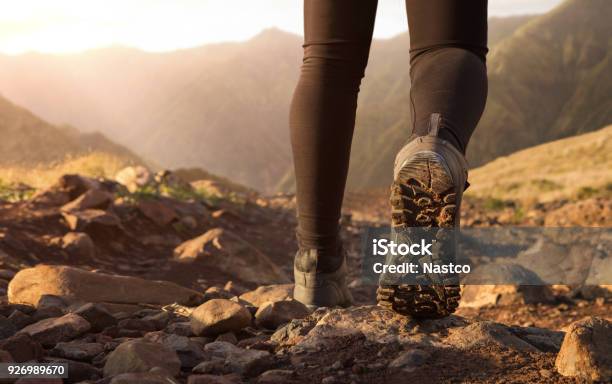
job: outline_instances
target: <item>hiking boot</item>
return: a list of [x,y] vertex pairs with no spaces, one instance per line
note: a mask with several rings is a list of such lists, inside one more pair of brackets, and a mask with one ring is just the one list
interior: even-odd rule
[[[431,228],[434,236],[442,236],[443,228],[458,228],[460,207],[463,192],[467,185],[467,174],[468,166],[464,156],[449,142],[438,137],[442,122],[441,114],[431,114],[428,135],[415,138],[397,153],[394,168],[394,181],[391,187],[392,225],[394,232],[416,227]],[[415,285],[403,284],[393,285],[384,283],[381,278],[377,292],[377,300],[379,305],[393,310],[401,314],[415,317],[436,318],[448,316],[457,308],[460,297],[460,289],[457,276],[429,276],[428,281],[432,283]],[[446,264],[454,261],[454,248],[442,263],[439,255],[433,255],[434,264]]]
[[338,251],[338,256],[342,258],[340,265],[335,271],[330,272],[317,270],[316,265],[321,256],[318,249],[298,250],[295,260],[294,267],[294,277],[295,281],[293,298],[306,305],[309,309],[313,310],[319,307],[334,307],[336,306],[347,307],[351,305],[353,300],[346,283],[347,270],[346,261],[346,255],[341,247]]

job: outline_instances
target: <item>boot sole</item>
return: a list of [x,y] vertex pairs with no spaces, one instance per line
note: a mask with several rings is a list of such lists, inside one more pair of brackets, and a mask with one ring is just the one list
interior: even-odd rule
[[[456,204],[456,189],[450,173],[444,161],[437,154],[431,153],[419,153],[402,167],[391,188],[392,226],[399,229],[408,227],[451,228],[455,226],[456,216],[458,212]],[[442,285],[380,285],[377,291],[377,297],[378,305],[392,310],[402,315],[425,318],[439,318],[448,316],[455,311],[458,306],[460,298],[460,288],[458,284],[444,284]],[[440,282],[450,281],[444,276],[440,276]],[[433,263],[442,263],[434,257]]]

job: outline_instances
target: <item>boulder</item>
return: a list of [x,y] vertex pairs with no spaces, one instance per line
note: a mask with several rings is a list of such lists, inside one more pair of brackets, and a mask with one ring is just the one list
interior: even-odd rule
[[45,319],[25,327],[18,332],[28,334],[41,343],[45,347],[53,346],[59,342],[71,340],[90,330],[91,326],[85,319],[75,314],[68,314],[61,317]]
[[33,201],[37,203],[47,204],[56,206],[63,205],[78,198],[81,195],[91,189],[96,189],[100,188],[100,183],[96,180],[78,175],[74,174],[67,174],[62,176],[51,186],[47,189],[38,193],[33,197]]
[[113,196],[108,192],[98,189],[90,189],[74,200],[62,206],[61,210],[66,212],[86,210],[89,209],[95,209],[106,210],[113,201]]
[[306,306],[300,302],[295,300],[282,300],[284,301],[267,302],[260,306],[255,315],[256,323],[258,326],[270,329],[275,329],[279,326],[288,322],[294,319],[300,319],[308,316],[310,312]]
[[257,350],[246,350],[225,342],[214,342],[206,345],[205,349],[213,358],[223,359],[225,363],[233,372],[249,377],[256,376],[265,371],[273,367],[274,363],[274,358],[269,352]]
[[475,347],[496,345],[500,347],[513,349],[518,351],[527,352],[538,352],[538,349],[529,343],[516,336],[504,325],[488,321],[479,321],[464,327],[451,329],[448,336],[444,341],[445,344],[449,345],[461,350],[468,350]]
[[260,286],[254,290],[245,293],[239,296],[240,301],[247,303],[247,304],[255,307],[259,307],[267,302],[273,302],[291,299],[293,298],[293,284],[278,284],[274,285]]
[[146,168],[142,166],[129,166],[119,171],[115,176],[115,180],[126,187],[130,192],[134,192],[150,184],[153,180],[151,172]]
[[125,342],[119,345],[112,353],[108,355],[103,371],[105,377],[113,376],[125,373],[149,372],[153,367],[159,367],[163,369],[171,375],[175,376],[180,372],[181,363],[175,351],[168,347],[161,344],[137,339]]
[[577,377],[591,381],[612,382],[612,323],[605,319],[594,317],[590,317],[571,324],[568,329],[559,352],[556,359],[555,365],[559,373],[564,376]]
[[227,332],[238,331],[251,324],[252,316],[248,309],[237,303],[226,299],[214,299],[206,302],[195,309],[191,315],[191,327],[194,334],[200,336],[215,336]]
[[254,246],[239,236],[221,228],[214,228],[200,236],[182,243],[174,251],[174,261],[188,263],[197,261],[205,265],[209,265],[227,272],[241,280],[258,284],[264,284],[272,282],[284,282],[289,281],[288,275],[266,255]]
[[106,302],[122,304],[137,304],[141,303],[163,305],[175,303],[192,306],[200,303],[202,299],[202,294],[167,281],[152,281],[134,277],[120,276],[91,272],[67,266],[38,265],[32,268],[21,270],[10,283],[8,291],[8,299],[12,303],[36,305],[42,295],[49,294],[58,296],[68,303],[80,302],[85,303],[95,303]]

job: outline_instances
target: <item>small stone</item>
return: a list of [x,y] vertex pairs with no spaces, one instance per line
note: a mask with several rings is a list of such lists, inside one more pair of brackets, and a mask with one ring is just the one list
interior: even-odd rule
[[205,358],[201,345],[191,340],[187,337],[173,334],[169,334],[162,332],[152,332],[144,335],[145,340],[153,342],[160,343],[176,352],[181,362],[181,366],[184,368],[193,368]]
[[243,302],[255,307],[259,307],[269,301],[274,302],[292,299],[293,295],[293,284],[282,284],[280,285],[273,285],[261,286],[254,290],[245,293],[239,296],[239,299]]
[[0,279],[8,280],[9,281],[15,276],[15,272],[11,270],[5,269],[0,269]]
[[178,219],[178,216],[173,208],[172,208],[160,201],[154,200],[141,200],[138,204],[138,208],[143,215],[153,222],[159,226],[163,227]]
[[92,328],[92,332],[100,332],[104,329],[111,326],[117,324],[117,319],[101,305],[93,303],[88,303],[81,306],[73,312],[82,317],[90,323]]
[[402,353],[389,364],[389,369],[398,369],[407,372],[411,372],[418,368],[418,367],[422,365],[431,357],[431,353],[429,352],[417,349],[413,349]]
[[235,345],[239,342],[233,332],[227,332],[222,334],[221,334],[214,340],[216,341],[220,341],[227,342],[231,344]]
[[17,331],[17,329],[15,325],[7,318],[1,315],[0,316],[0,339],[5,339],[14,335]]
[[30,316],[24,313],[19,310],[14,310],[8,318],[15,326],[18,329],[22,329],[22,328],[35,322],[35,320]]
[[69,228],[73,231],[82,231],[86,232],[93,227],[104,228],[118,228],[121,223],[119,218],[114,214],[106,211],[93,209],[88,209],[88,210],[69,212],[63,212],[62,214],[67,223]]
[[159,330],[156,324],[152,321],[147,320],[143,319],[138,319],[128,318],[130,319],[121,320],[118,325],[121,328],[132,330],[145,331],[150,332]]
[[66,212],[86,210],[87,209],[95,209],[106,210],[112,202],[113,198],[112,194],[102,190],[98,189],[90,189],[76,199],[68,203],[61,207],[61,210]]
[[0,363],[13,363],[15,362],[12,356],[8,351],[0,350]]
[[612,323],[605,319],[594,317],[589,317],[573,323],[569,326],[560,350],[557,356],[555,364],[558,372],[562,375],[582,378],[588,380],[606,382],[612,380],[612,338]]
[[321,384],[332,384],[337,382],[336,378],[332,376],[327,376],[329,377],[325,377],[321,380]]
[[250,377],[256,376],[261,373],[271,368],[274,363],[273,355],[265,351],[253,350],[245,350],[225,342],[215,342],[205,345],[205,351],[211,354],[212,358],[224,359],[227,366],[235,373],[241,374]]
[[272,329],[276,329],[280,325],[287,323],[294,319],[301,319],[309,315],[311,313],[304,304],[295,300],[282,300],[284,301],[268,302],[261,305],[255,314],[256,324],[261,327]]
[[295,373],[293,370],[279,369],[274,369],[263,372],[258,378],[257,384],[284,384],[291,381],[295,377]]
[[239,304],[229,300],[221,299],[214,299],[206,302],[195,309],[191,315],[191,326],[194,334],[200,336],[213,336],[227,332],[238,331],[245,327],[250,325],[252,317],[250,312],[246,308]]
[[204,300],[206,301],[214,299],[230,299],[236,296],[232,293],[221,288],[213,286],[207,289],[204,294]]
[[546,378],[550,378],[554,375],[553,374],[550,370],[546,369],[540,369],[539,372],[542,377]]
[[167,376],[161,375],[157,373],[149,372],[143,372],[139,373],[126,373],[118,375],[112,378],[109,384],[132,384],[136,383],[141,384],[168,384],[172,383]]
[[120,344],[108,357],[104,366],[104,377],[113,376],[123,373],[147,372],[154,367],[161,367],[174,376],[180,372],[181,363],[175,351],[168,347],[161,344],[140,340],[132,340]]
[[53,346],[59,342],[64,341],[68,341],[90,330],[91,326],[87,321],[78,315],[74,314],[68,314],[58,318],[49,318],[30,325],[22,329],[19,333],[27,333],[40,342],[44,346]]
[[168,325],[165,330],[167,333],[176,334],[182,336],[192,336],[194,335],[191,329],[191,325],[190,322],[176,322]]
[[18,333],[18,334],[0,342],[0,350],[4,350],[10,353],[15,362],[24,362],[32,360],[37,360],[41,358],[43,354],[43,349],[39,342],[33,339],[30,335]]
[[99,343],[87,343],[76,341],[71,342],[59,342],[51,351],[51,355],[58,357],[67,358],[67,359],[83,361],[90,361],[99,354],[104,352],[104,346]]
[[62,248],[70,254],[80,257],[85,258],[91,258],[95,256],[96,249],[93,241],[89,235],[83,232],[69,232],[61,239]]
[[233,374],[220,376],[204,374],[205,375],[191,375],[188,377],[187,384],[238,384],[243,382],[238,375]]
[[130,192],[135,192],[139,189],[148,185],[153,181],[153,177],[150,171],[146,168],[142,166],[129,166],[119,171],[115,176],[115,180],[126,187]]

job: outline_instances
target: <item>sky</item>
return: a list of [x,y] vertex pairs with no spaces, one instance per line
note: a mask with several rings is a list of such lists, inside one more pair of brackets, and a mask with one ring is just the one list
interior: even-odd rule
[[[0,0],[0,53],[17,54],[30,51],[57,53],[76,52],[111,45],[121,45],[134,47],[149,51],[168,51],[217,42],[246,40],[267,28],[274,27],[297,34],[302,34],[302,0],[71,0]],[[388,38],[405,31],[407,27],[404,0],[379,0],[375,32],[376,38]],[[489,0],[489,16],[503,16],[546,12],[563,0]]]

